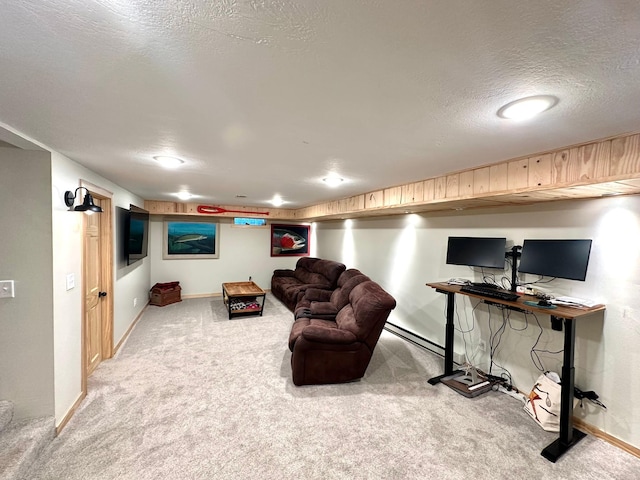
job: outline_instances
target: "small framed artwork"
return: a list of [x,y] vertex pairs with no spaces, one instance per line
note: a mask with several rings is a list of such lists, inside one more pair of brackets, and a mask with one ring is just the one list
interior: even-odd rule
[[308,256],[310,252],[309,240],[310,225],[271,224],[271,256]]
[[163,254],[163,259],[214,259],[219,258],[219,223],[212,221],[164,220],[164,227]]

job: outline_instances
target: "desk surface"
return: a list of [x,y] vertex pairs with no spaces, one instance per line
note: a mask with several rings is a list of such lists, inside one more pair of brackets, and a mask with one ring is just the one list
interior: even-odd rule
[[552,309],[524,304],[525,301],[529,301],[538,302],[538,297],[527,295],[521,295],[516,301],[509,301],[482,296],[460,291],[461,285],[448,284],[447,282],[438,282],[434,283],[427,283],[426,285],[435,289],[446,292],[457,293],[481,299],[492,303],[501,304],[540,314],[545,314],[567,319],[576,319],[597,312],[605,310],[606,306],[601,304],[590,308],[577,308],[557,305],[557,308]]

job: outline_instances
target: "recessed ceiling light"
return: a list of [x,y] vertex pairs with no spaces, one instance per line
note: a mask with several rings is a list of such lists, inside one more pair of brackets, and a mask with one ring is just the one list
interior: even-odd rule
[[152,157],[158,162],[165,168],[175,168],[183,164],[184,160],[176,157],[168,156],[156,156]]
[[278,195],[275,195],[270,202],[273,205],[277,207],[281,206],[284,202],[282,198]]
[[556,97],[548,95],[539,95],[520,99],[509,103],[500,108],[497,113],[498,116],[506,119],[521,120],[531,118],[536,115],[553,107],[558,101]]
[[187,200],[191,198],[192,198],[193,195],[186,191],[182,191],[176,194],[176,195],[179,199],[183,200]]
[[330,175],[324,178],[323,177],[323,182],[325,182],[328,186],[333,187],[335,187],[341,184],[344,180],[344,179],[335,175]]

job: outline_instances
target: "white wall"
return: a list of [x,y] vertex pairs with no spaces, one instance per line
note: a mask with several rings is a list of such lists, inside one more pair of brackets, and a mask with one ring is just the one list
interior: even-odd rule
[[[220,253],[218,259],[208,259],[162,260],[163,238],[163,217],[159,215],[152,215],[150,225],[149,258],[151,262],[151,284],[175,281],[180,282],[182,296],[221,294],[223,282],[246,281],[251,277],[262,289],[270,289],[270,282],[273,271],[280,268],[293,268],[300,257],[270,257],[270,227],[235,227],[230,224],[231,219],[222,217],[218,218],[220,229]],[[197,217],[185,217],[185,220],[199,221]],[[311,254],[315,253],[313,238]],[[177,217],[169,217],[171,221]]]
[[51,205],[49,193],[51,178],[51,168],[50,155],[46,152],[26,151],[13,148],[0,148],[0,224],[2,228],[0,246],[0,280],[14,280],[15,298],[0,298],[0,400],[12,400],[16,420],[35,417],[53,416],[54,405],[53,386],[53,332],[52,251],[51,246],[52,238]]
[[[586,282],[558,280],[551,283],[554,293],[595,299],[608,305],[604,315],[592,315],[577,322],[576,345],[576,385],[585,390],[595,390],[609,410],[605,411],[586,402],[584,409],[576,409],[575,414],[594,426],[636,447],[640,447],[640,406],[631,400],[640,396],[640,383],[632,373],[640,357],[640,197],[630,196],[580,201],[557,202],[527,207],[469,211],[426,216],[414,214],[393,217],[317,223],[318,256],[343,261],[349,267],[358,268],[378,282],[397,299],[398,305],[390,317],[391,322],[439,344],[444,345],[445,297],[424,284],[459,276],[480,281],[482,276],[468,267],[445,265],[447,236],[503,236],[519,245],[527,238],[592,238],[593,244]],[[510,315],[494,359],[509,370],[517,387],[528,391],[539,373],[530,357],[530,351],[540,332],[539,322],[543,330],[539,349],[557,351],[562,349],[562,332],[551,331],[549,316],[525,316],[515,312]],[[476,303],[468,297],[457,296],[456,351],[462,353],[465,349],[460,328],[467,330],[475,326],[464,338],[467,343],[466,353],[479,367],[488,368],[488,358],[476,349],[479,338],[490,342],[489,321],[494,333],[502,322],[501,312],[482,305],[475,309]],[[560,371],[562,355],[540,354],[545,369]]]
[[[64,156],[53,151],[52,160],[53,246],[54,331],[55,371],[55,414],[56,424],[60,423],[81,394],[81,332],[83,301],[82,288],[82,230],[83,214],[69,211],[64,202],[64,192],[78,187],[81,180],[85,180],[114,194],[112,200],[112,209],[118,206],[128,209],[131,203],[142,206],[143,200]],[[135,266],[118,269],[115,263],[113,267],[114,291],[108,291],[114,302],[114,347],[118,343],[146,304],[149,286],[149,261],[145,260]],[[113,259],[116,259],[118,235],[115,211],[112,211],[114,243]],[[76,288],[66,291],[66,275],[74,273]],[[136,296],[142,299],[134,309],[132,299]]]

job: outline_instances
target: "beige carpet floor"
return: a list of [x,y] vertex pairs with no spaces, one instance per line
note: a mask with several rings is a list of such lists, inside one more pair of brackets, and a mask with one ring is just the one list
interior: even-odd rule
[[221,298],[191,299],[164,307],[149,306],[115,359],[103,362],[89,380],[89,395],[61,434],[51,443],[28,476],[31,480],[204,479],[623,479],[640,478],[640,459],[589,435],[555,464],[544,459],[539,452],[557,436],[541,430],[526,414],[517,400],[494,391],[470,400],[443,385],[431,386],[425,380],[441,372],[442,359],[385,331],[362,381],[339,385],[295,387],[290,379],[290,354],[286,346],[293,315],[268,294],[264,316],[228,320]]

